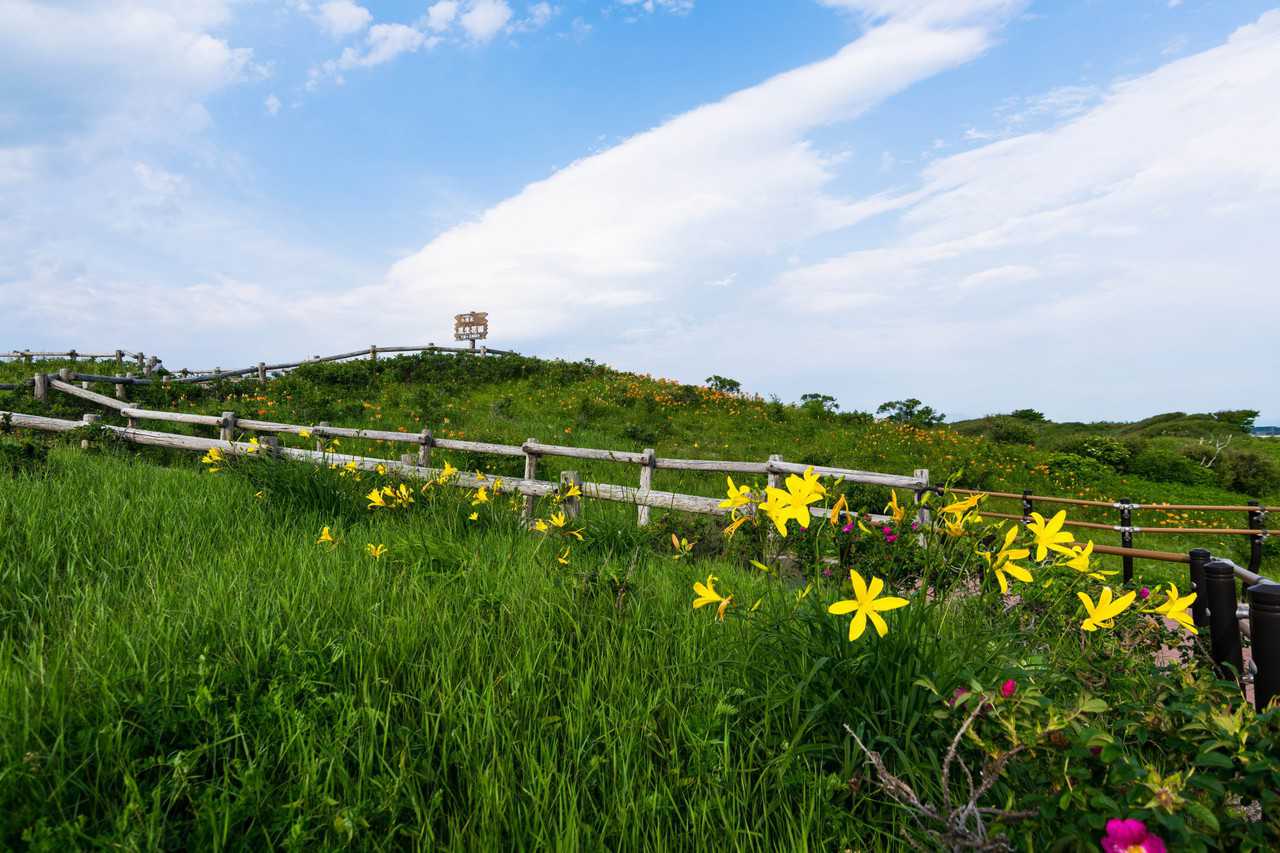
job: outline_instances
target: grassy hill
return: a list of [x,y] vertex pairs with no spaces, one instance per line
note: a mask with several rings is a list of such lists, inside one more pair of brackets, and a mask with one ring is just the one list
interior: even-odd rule
[[[1247,436],[1241,413],[1159,415],[1136,423],[1051,423],[1027,413],[928,427],[827,410],[819,399],[803,406],[612,370],[602,365],[511,357],[479,359],[436,354],[304,367],[261,388],[256,382],[132,389],[133,399],[149,407],[214,414],[233,409],[240,415],[289,422],[402,430],[413,434],[429,426],[437,436],[512,443],[532,437],[547,443],[625,450],[655,449],[660,456],[763,461],[776,452],[789,461],[909,474],[917,468],[929,468],[932,480],[973,488],[1108,500],[1127,498],[1143,503],[1243,504],[1249,497],[1280,505],[1280,442]],[[1248,554],[1241,537],[1138,536],[1138,547],[1181,552],[1200,546],[1239,560]],[[1134,516],[1140,526],[1243,527],[1244,515],[1146,511]],[[0,408],[76,417],[99,408],[55,392],[46,408],[23,392],[0,392]],[[542,474],[574,466],[584,477],[625,484],[637,482],[635,467],[554,459],[544,462]],[[654,488],[717,496],[723,493],[723,477],[661,471],[655,476]],[[466,468],[518,476],[520,460],[458,455],[457,462]],[[852,488],[851,504],[878,511],[890,496],[884,489]],[[383,456],[413,449],[355,442],[343,449]],[[1072,509],[1071,518],[1117,524],[1114,511]],[[657,526],[698,534],[701,521],[679,516]],[[26,378],[31,370],[19,364],[0,365],[0,382]],[[1020,512],[1015,501],[991,501],[992,510]],[[1101,534],[1099,542],[1119,544],[1118,535]],[[1209,466],[1216,444],[1231,439]],[[1160,565],[1148,565],[1155,578],[1166,576]],[[42,368],[50,372],[69,363],[49,362]],[[81,361],[75,368],[95,373]]]
[[[975,551],[974,536],[930,536],[922,549],[904,518],[897,533],[792,527],[786,542],[805,576],[755,566],[766,532],[748,525],[729,542],[710,518],[660,514],[642,531],[631,506],[587,502],[578,529],[529,530],[514,498],[424,484],[399,508],[368,509],[366,490],[399,484],[382,475],[254,458],[207,466],[184,454],[68,435],[46,444],[0,435],[0,849],[573,850],[794,850],[944,848],[940,827],[885,791],[891,772],[928,804],[969,797],[963,780],[990,771],[991,789],[977,800],[989,833],[1017,849],[1093,849],[1109,818],[1139,817],[1177,849],[1271,849],[1280,835],[1280,712],[1223,711],[1241,700],[1235,683],[1215,679],[1194,636],[1139,606],[1088,629],[1076,589],[1100,603],[1103,582],[1048,557],[1006,597]],[[1050,448],[775,402],[616,372],[595,364],[431,356],[304,368],[272,384],[136,389],[144,406],[418,432],[427,423],[441,436],[515,442],[525,438],[700,458],[787,459],[904,473],[921,466],[979,487],[1236,502],[1245,497],[1216,485],[1155,482],[1090,461],[1063,466]],[[0,393],[0,408],[73,417],[86,410],[63,394],[41,407],[24,391]],[[654,486],[723,497],[723,477],[658,471]],[[849,615],[860,594],[847,566],[867,575],[887,624]],[[543,477],[560,461],[600,481],[635,482],[631,466],[547,460]],[[520,460],[438,452],[460,467],[517,475]],[[883,507],[884,490],[848,489],[852,506]],[[400,448],[351,440],[341,450],[393,456]],[[1139,583],[1180,576],[1157,564],[1140,567]],[[1168,789],[1178,809],[1152,807],[1153,793]],[[672,552],[672,531],[694,540],[688,553]],[[821,558],[842,541],[838,572]],[[550,520],[558,505],[548,497],[535,509]],[[875,770],[854,736],[885,763]],[[953,751],[967,767],[942,771]]]

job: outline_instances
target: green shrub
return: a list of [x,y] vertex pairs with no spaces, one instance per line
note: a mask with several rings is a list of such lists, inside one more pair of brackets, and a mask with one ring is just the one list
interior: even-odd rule
[[1273,460],[1255,451],[1227,451],[1218,462],[1218,478],[1223,487],[1255,497],[1280,492],[1280,465]]
[[1103,477],[1108,473],[1107,467],[1094,459],[1072,453],[1057,452],[1051,455],[1046,463],[1052,473],[1059,475],[1066,475],[1082,481],[1087,481]]
[[48,463],[48,443],[34,441],[27,438],[13,438],[6,436],[0,436],[0,475],[15,476],[22,474],[30,475],[42,471]]
[[1031,445],[1035,443],[1036,431],[1024,421],[1017,418],[1000,416],[1002,417],[993,418],[987,430],[988,437],[1000,444],[1016,444]]
[[1170,448],[1149,446],[1132,459],[1127,469],[1131,473],[1153,481],[1181,483],[1192,485],[1208,485],[1213,483],[1216,479],[1212,471],[1199,465],[1184,455]]
[[1097,435],[1089,435],[1069,440],[1059,448],[1062,452],[1082,456],[1118,470],[1123,469],[1132,455],[1132,450],[1125,442],[1109,436]]

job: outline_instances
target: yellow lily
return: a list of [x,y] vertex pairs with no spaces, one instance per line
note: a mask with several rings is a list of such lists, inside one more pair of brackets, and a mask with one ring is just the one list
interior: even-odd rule
[[387,508],[383,492],[378,489],[374,489],[364,497],[369,501],[367,509],[380,508]]
[[536,519],[533,525],[534,530],[540,533],[547,533],[549,529],[547,522],[541,519]]
[[325,543],[330,544],[336,544],[336,539],[332,536],[331,531],[329,526],[324,526],[318,539],[316,540],[316,544],[321,544]]
[[569,565],[570,548],[567,545],[562,552],[557,558],[559,563],[563,565]]
[[459,471],[446,460],[442,469],[436,480],[437,483],[442,484],[446,483],[455,476],[456,476]]
[[1018,532],[1016,527],[1011,527],[1006,531],[1002,547],[996,552],[978,551],[995,574],[1002,594],[1007,594],[1009,586],[1006,575],[1011,576],[1022,582],[1032,582],[1033,578],[1030,571],[1012,561],[1024,559],[1030,555],[1029,549],[1012,547]]
[[760,504],[760,508],[775,523],[781,536],[786,536],[786,525],[788,520],[794,519],[802,528],[808,528],[812,519],[808,506],[818,501],[827,493],[810,465],[802,476],[790,475],[786,481],[787,490],[771,487],[766,488],[767,500]]
[[377,474],[381,476],[385,476],[387,472],[385,465],[379,462],[375,469]]
[[387,551],[387,546],[383,544],[374,545],[370,543],[366,545],[366,552],[376,560],[381,558]]
[[472,505],[476,505],[486,503],[489,499],[486,487],[481,485],[475,492],[473,500],[471,501]]
[[1157,613],[1181,625],[1193,634],[1199,634],[1189,610],[1192,604],[1196,601],[1197,593],[1192,593],[1186,596],[1180,596],[1176,585],[1170,583],[1166,593],[1167,599],[1164,604],[1145,612]]
[[829,522],[831,526],[836,527],[840,526],[840,519],[841,513],[849,515],[847,500],[846,495],[842,494],[832,507],[829,514]]
[[728,525],[723,531],[726,538],[731,538],[741,526],[751,519],[750,515],[743,514],[739,516]]
[[896,490],[891,490],[891,501],[885,506],[885,511],[889,512],[895,524],[903,521],[906,514],[905,508],[900,505],[896,494]]
[[675,533],[671,533],[671,540],[673,547],[676,552],[672,559],[678,560],[684,557],[689,557],[696,542],[691,543],[685,537],[678,537]]
[[579,497],[583,494],[577,484],[571,482],[567,490],[564,491],[560,496],[561,500]]
[[706,605],[723,601],[724,597],[719,594],[714,588],[715,576],[709,575],[705,583],[697,582],[693,583],[693,588],[698,597],[693,602],[693,608],[697,609]]
[[749,486],[736,486],[731,476],[726,478],[728,486],[727,493],[727,498],[719,503],[719,507],[724,508],[736,509],[740,507],[746,506],[751,503],[751,490]]
[[309,438],[313,435],[310,430],[304,428],[299,430],[298,435],[301,438],[305,439]]
[[1110,628],[1114,626],[1114,618],[1128,608],[1133,603],[1137,593],[1132,591],[1114,600],[1110,586],[1103,588],[1096,605],[1085,592],[1077,592],[1078,597],[1084,605],[1089,615],[1082,623],[1081,628],[1086,631],[1094,631],[1100,628]]
[[868,619],[872,622],[879,636],[884,637],[889,628],[880,613],[906,606],[909,602],[905,599],[891,596],[879,597],[884,588],[884,581],[880,578],[873,577],[869,587],[859,573],[851,569],[850,574],[854,595],[854,599],[838,601],[829,606],[828,612],[834,615],[843,615],[854,612],[854,617],[850,624],[848,638],[850,642],[857,640],[864,632]]
[[479,516],[477,512],[473,512],[468,516],[468,520],[473,521],[477,521]]
[[257,436],[252,436],[248,442],[249,446],[245,452],[248,453],[256,453],[260,448],[260,444]]
[[1039,562],[1044,560],[1050,550],[1071,557],[1072,552],[1068,545],[1074,541],[1071,533],[1062,529],[1066,516],[1066,510],[1061,510],[1047,521],[1037,512],[1029,513],[1033,521],[1027,524],[1027,529],[1032,533],[1035,550],[1035,560]]
[[395,498],[401,505],[406,506],[414,501],[411,491],[406,484],[401,483],[395,493]]

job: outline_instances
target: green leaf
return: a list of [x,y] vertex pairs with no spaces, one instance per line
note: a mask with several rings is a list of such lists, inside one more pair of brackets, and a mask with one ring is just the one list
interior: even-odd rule
[[1195,801],[1188,801],[1185,805],[1185,810],[1198,820],[1209,828],[1212,833],[1217,834],[1220,830],[1219,824],[1216,818],[1210,810],[1200,803]]
[[1081,711],[1087,713],[1102,713],[1107,711],[1109,707],[1105,701],[1099,698],[1089,698],[1082,702],[1080,706]]
[[1213,767],[1227,769],[1232,769],[1234,765],[1231,759],[1228,757],[1216,752],[1205,752],[1196,757],[1193,764],[1206,767]]

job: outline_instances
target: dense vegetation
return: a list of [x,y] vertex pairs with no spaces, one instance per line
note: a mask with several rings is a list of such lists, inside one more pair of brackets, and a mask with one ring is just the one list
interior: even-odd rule
[[[909,837],[930,848],[977,839],[1024,848],[1094,849],[1111,819],[1137,818],[1176,849],[1267,848],[1277,840],[1279,710],[1257,716],[1204,663],[1203,639],[1143,608],[1137,586],[1182,576],[1144,565],[1126,613],[1084,629],[1076,589],[1101,604],[1102,564],[1073,569],[1052,554],[1023,560],[1036,578],[1025,583],[1003,562],[1014,596],[1003,596],[982,551],[1003,529],[961,512],[957,536],[936,534],[920,549],[909,513],[885,528],[790,523],[782,540],[752,522],[727,539],[718,521],[660,514],[641,531],[629,506],[588,503],[580,526],[555,524],[556,500],[538,502],[546,533],[526,528],[510,495],[414,484],[412,501],[369,510],[369,490],[400,485],[382,475],[253,459],[202,464],[192,455],[137,449],[93,432],[88,453],[79,436],[0,435],[0,846],[56,848],[520,849],[900,849]],[[820,399],[798,407],[608,371],[600,365],[430,357],[303,369],[269,386],[138,390],[147,406],[416,431],[426,422],[442,435],[518,442],[524,438],[706,458],[786,458],[907,473],[918,466],[976,487],[1237,502],[1245,498],[1218,485],[1154,482],[1108,466],[1063,472],[1038,433],[1028,445],[834,411]],[[852,568],[903,602],[851,642],[848,616]],[[828,483],[821,503],[882,510],[887,492]],[[994,781],[975,801],[983,821],[938,822],[925,813],[964,805],[980,768]],[[60,394],[40,408],[25,394],[0,395],[0,408],[74,416],[85,409]],[[724,479],[660,472],[658,486],[725,497]],[[518,461],[438,453],[459,467],[513,475]],[[583,475],[630,483],[634,468],[581,463]],[[884,788],[892,773],[924,806],[907,806]],[[391,455],[399,449],[351,441],[341,450]]]

